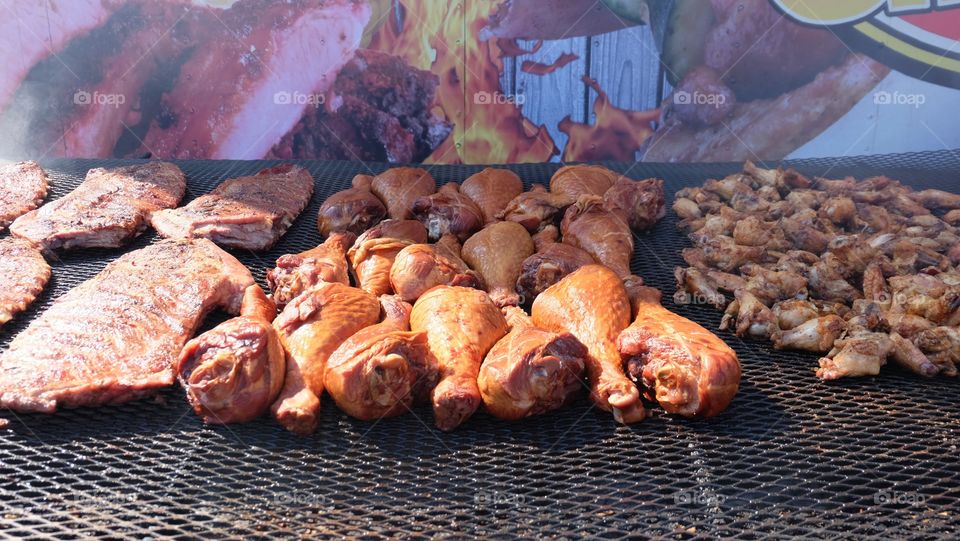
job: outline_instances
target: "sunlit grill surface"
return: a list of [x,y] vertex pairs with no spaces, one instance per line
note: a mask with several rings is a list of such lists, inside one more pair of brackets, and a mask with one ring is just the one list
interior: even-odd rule
[[[708,422],[689,422],[658,414],[633,428],[618,427],[607,413],[592,410],[584,400],[565,411],[515,424],[499,422],[481,413],[452,435],[434,430],[430,410],[373,424],[352,421],[325,400],[320,428],[312,438],[296,438],[268,419],[241,426],[205,427],[189,409],[178,388],[162,393],[158,400],[97,409],[65,411],[52,416],[9,414],[12,429],[0,432],[0,536],[136,537],[371,536],[585,537],[622,538],[632,535],[678,538],[729,536],[761,539],[779,535],[956,538],[960,533],[960,381],[944,378],[925,380],[889,365],[880,377],[825,383],[814,378],[815,355],[773,351],[768,343],[743,341],[724,333],[744,364],[741,390],[728,412]],[[960,156],[945,152],[856,159],[794,162],[802,172],[833,177],[885,174],[920,188],[960,189]],[[275,249],[268,253],[234,252],[260,279],[277,256],[317,245],[315,218],[321,200],[347,185],[354,174],[382,170],[383,165],[307,162],[318,183],[313,203]],[[672,272],[687,241],[678,232],[671,212],[650,235],[639,237],[632,270],[663,291],[668,308],[674,287]],[[0,330],[0,350],[55,298],[99,271],[122,251],[86,251],[67,254],[53,264],[55,278],[34,307]],[[737,170],[739,165],[611,165],[635,178],[664,177],[670,201],[676,189]],[[253,173],[272,162],[181,162],[190,180],[189,199],[206,192],[225,178]],[[90,167],[117,165],[118,161],[48,161],[52,198],[66,194]],[[721,315],[713,308],[684,306],[677,311],[715,330]],[[439,166],[431,169],[438,182],[463,179],[481,167]],[[547,182],[555,165],[514,166],[526,182]],[[130,249],[156,241],[149,233]]]

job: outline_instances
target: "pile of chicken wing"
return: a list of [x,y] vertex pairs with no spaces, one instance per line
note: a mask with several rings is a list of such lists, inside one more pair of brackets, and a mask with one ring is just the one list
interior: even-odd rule
[[678,192],[673,207],[694,246],[682,252],[688,268],[676,268],[676,303],[710,304],[725,311],[720,329],[733,329],[737,335],[769,339],[777,349],[795,349],[823,354],[816,375],[824,380],[877,374],[889,359],[921,376],[957,375],[956,363],[960,362],[960,277],[957,267],[960,260],[960,195],[937,190],[916,191],[883,175],[862,180],[809,178],[791,169],[767,170],[747,161],[742,172]]
[[[375,176],[357,176],[350,189],[334,194],[321,206],[317,224],[326,241],[311,251],[282,256],[266,276],[279,312],[269,333],[261,333],[262,309],[255,320],[226,324],[198,338],[184,351],[180,374],[194,408],[208,423],[247,419],[270,410],[278,423],[302,435],[316,431],[322,393],[327,392],[345,413],[366,421],[403,414],[420,402],[432,404],[436,426],[445,431],[458,427],[482,407],[498,418],[514,420],[558,409],[587,389],[593,402],[624,424],[644,419],[649,403],[658,403],[668,412],[690,417],[711,417],[726,408],[739,386],[740,366],[733,351],[709,331],[661,307],[659,293],[630,272],[634,233],[651,228],[666,212],[661,180],[634,181],[600,166],[561,167],[547,187],[539,185],[524,193],[521,179],[508,170],[486,169],[464,181],[441,186],[422,168],[397,167]],[[286,354],[275,355],[270,340],[277,340]],[[201,373],[183,372],[199,365]]]

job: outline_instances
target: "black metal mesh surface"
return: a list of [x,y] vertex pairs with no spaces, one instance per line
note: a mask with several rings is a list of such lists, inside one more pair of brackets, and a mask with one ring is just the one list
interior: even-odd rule
[[[319,431],[311,438],[294,437],[269,419],[231,427],[206,427],[190,412],[179,388],[161,393],[158,400],[46,415],[3,415],[12,421],[10,430],[0,431],[0,536],[25,537],[201,538],[274,536],[579,538],[696,537],[958,538],[960,502],[960,402],[957,379],[923,379],[889,365],[879,377],[823,382],[814,377],[815,355],[774,351],[767,343],[741,340],[728,333],[720,333],[738,352],[744,370],[741,390],[728,411],[713,420],[692,422],[657,413],[639,425],[624,428],[583,401],[563,411],[518,423],[497,422],[481,412],[452,435],[434,430],[430,411],[370,424],[349,419],[325,399]],[[866,158],[803,161],[793,164],[809,174],[864,176],[883,173],[921,187],[957,188],[960,156],[945,152]],[[710,307],[672,306],[673,270],[685,245],[671,213],[651,234],[638,237],[633,270],[666,293],[665,305],[715,330],[721,315]],[[320,202],[368,167],[360,163],[307,163],[319,187],[312,204],[274,251],[262,254],[234,252],[262,280],[267,266],[281,254],[316,246],[315,215]],[[0,330],[0,349],[53,299],[95,274],[121,250],[63,254],[47,291],[32,309]],[[662,177],[671,196],[676,189],[736,170],[740,165],[610,164],[636,178]],[[256,171],[271,162],[181,162],[190,180],[191,199],[226,178]],[[62,196],[78,183],[88,167],[123,162],[49,161],[53,197]],[[555,165],[522,165],[513,167],[528,182],[547,182]],[[432,168],[437,181],[461,180],[480,167],[446,166]],[[155,241],[150,233],[129,249]]]

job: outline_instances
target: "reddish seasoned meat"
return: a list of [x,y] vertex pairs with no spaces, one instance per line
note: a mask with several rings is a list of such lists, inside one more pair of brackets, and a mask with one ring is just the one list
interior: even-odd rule
[[348,254],[358,286],[365,291],[379,297],[379,296],[393,292],[389,274],[400,251],[413,244],[425,244],[427,240],[427,232],[423,225],[415,220],[386,220],[363,233],[349,250]]
[[368,175],[358,175],[353,179],[352,188],[335,193],[324,201],[319,210],[317,222],[321,236],[326,237],[335,232],[348,232],[359,235],[383,220],[386,215],[386,208],[381,200],[371,192],[372,177]]
[[441,187],[436,193],[418,198],[413,202],[413,216],[424,224],[428,232],[429,239],[435,242],[445,235],[454,235],[462,243],[483,226],[484,222],[483,214],[479,207],[468,197],[460,192],[459,184],[452,182]]
[[26,213],[35,209],[41,204],[47,193],[47,176],[45,172],[36,162],[28,161],[26,162],[14,163],[0,167],[0,231],[2,231],[17,218]]
[[[301,0],[294,2],[278,2],[270,0],[240,0],[219,16],[223,24],[212,24],[208,41],[197,48],[181,69],[173,90],[163,98],[163,112],[147,133],[143,145],[158,156],[181,158],[261,158],[291,130],[311,104],[319,104],[319,96],[329,90],[342,66],[353,56],[371,13],[369,3],[350,0]],[[255,129],[264,117],[269,119],[265,129]]]
[[592,195],[602,197],[609,188],[620,178],[619,174],[603,166],[579,165],[562,167],[553,175],[550,181],[550,192],[565,195],[575,201],[583,195]]
[[516,289],[524,302],[533,302],[540,293],[581,267],[596,263],[590,254],[579,248],[565,243],[554,243],[548,245],[541,251],[529,257],[522,263],[520,276],[517,281]]
[[543,185],[535,184],[530,191],[522,193],[509,202],[505,208],[495,216],[499,219],[516,222],[524,226],[529,232],[534,233],[552,224],[556,216],[560,214],[576,200],[564,194],[548,192]]
[[523,185],[521,179],[513,172],[506,169],[486,168],[463,181],[460,191],[474,201],[483,213],[485,223],[496,221],[497,214],[503,211],[512,200],[523,192]]
[[97,168],[89,170],[83,183],[68,195],[20,217],[10,227],[12,233],[35,242],[45,250],[84,248],[116,248],[124,245],[144,231],[152,214],[159,210],[176,207],[186,191],[186,178],[177,166],[170,163],[152,161],[147,163],[110,169]]
[[262,170],[257,175],[230,179],[217,186],[213,191],[192,201],[184,207],[155,213],[152,219],[152,226],[162,235],[169,238],[207,238],[222,246],[255,250],[266,250],[274,245],[308,204],[314,189],[314,180],[311,174],[301,167],[288,164]]
[[0,289],[0,326],[9,321],[17,313],[26,309],[43,290],[51,275],[51,269],[38,249],[29,241],[13,237],[0,240],[0,284],[4,284]]
[[337,282],[350,285],[346,255],[348,250],[355,240],[352,233],[334,233],[322,244],[316,248],[297,254],[282,255],[276,262],[276,267],[267,273],[267,281],[273,293],[273,299],[281,308],[308,289],[321,282]]
[[176,366],[179,381],[186,391],[187,397],[196,414],[206,423],[215,424],[239,423],[253,420],[264,414],[275,399],[283,385],[285,369],[285,353],[276,331],[271,324],[276,315],[276,306],[256,284],[245,290],[239,317],[229,320],[187,343],[181,353]]
[[58,407],[94,406],[135,400],[174,383],[174,362],[184,345],[193,334],[205,315],[217,306],[235,314],[239,310],[244,290],[254,283],[252,275],[239,261],[206,240],[163,241],[125,255],[107,266],[101,273],[62,296],[12,341],[8,349],[0,358],[0,406],[18,411],[54,412]]
[[413,217],[414,203],[419,198],[436,193],[436,185],[435,181],[428,171],[420,168],[402,167],[393,167],[374,177],[371,186],[372,190],[387,206],[389,218],[396,220],[406,220]]
[[663,188],[663,181],[658,179],[650,179],[635,181],[625,177],[620,177],[604,195],[604,207],[608,210],[620,212],[626,217],[628,225],[635,232],[643,231],[653,228],[656,223],[666,215],[665,196]]
[[564,242],[582,249],[591,255],[597,262],[606,266],[624,279],[631,275],[629,265],[634,249],[634,239],[622,213],[608,211],[603,206],[603,201],[599,196],[584,195],[572,206],[568,208],[561,223],[561,230]]

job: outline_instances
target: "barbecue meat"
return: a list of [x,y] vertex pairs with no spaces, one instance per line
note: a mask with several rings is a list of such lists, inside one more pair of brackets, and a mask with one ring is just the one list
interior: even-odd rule
[[504,317],[485,292],[463,287],[440,286],[431,290],[418,299],[411,314],[411,327],[414,332],[426,332],[429,348],[437,359],[439,371],[439,381],[432,394],[432,400],[436,427],[446,431],[453,430],[467,420],[479,407],[481,400],[477,379],[481,364],[491,347],[506,334],[508,327]]
[[358,236],[381,221],[386,215],[386,207],[370,190],[373,177],[366,175],[357,175],[352,181],[352,188],[335,193],[324,201],[320,208],[318,215],[318,228],[321,236],[326,237],[335,232],[349,232]]
[[11,320],[14,315],[26,309],[43,290],[51,275],[51,269],[38,249],[29,241],[14,237],[0,238],[0,284],[4,284],[0,290],[0,326]]
[[564,242],[582,249],[591,255],[597,262],[606,266],[624,279],[630,276],[630,259],[633,255],[634,245],[633,236],[624,218],[617,213],[611,212],[603,208],[603,200],[599,197],[587,195],[582,197],[572,206],[567,209],[561,224],[561,230]]
[[518,223],[524,226],[529,232],[534,233],[553,223],[554,218],[575,202],[575,199],[564,194],[548,192],[544,185],[536,184],[530,190],[519,195],[509,202],[503,211],[497,214],[496,218]]
[[347,251],[354,241],[353,233],[333,233],[319,247],[297,254],[282,255],[276,262],[276,267],[268,272],[266,278],[273,295],[273,300],[281,308],[308,289],[322,282],[338,282],[350,286],[350,280],[346,256]]
[[393,167],[374,177],[371,187],[372,191],[384,202],[388,210],[388,215],[391,219],[400,220],[410,219],[414,217],[414,204],[418,199],[436,193],[436,183],[428,171],[419,168],[403,167]]
[[558,333],[569,332],[587,347],[586,368],[589,384],[591,401],[601,409],[612,412],[618,422],[627,424],[642,421],[646,414],[637,388],[625,375],[616,342],[618,336],[630,323],[630,301],[621,279],[606,267],[594,264],[582,267],[549,288],[538,296],[532,306],[533,324],[539,328]]
[[205,423],[216,424],[240,423],[254,420],[266,412],[277,396],[283,384],[285,369],[285,354],[276,331],[271,324],[276,315],[276,306],[256,284],[246,288],[242,302],[240,316],[226,322],[188,342],[180,354],[175,368],[180,382],[194,411]]
[[575,201],[584,195],[592,195],[602,197],[614,184],[620,178],[619,174],[602,166],[585,165],[563,166],[553,175],[550,181],[550,189],[552,193],[562,194]]
[[416,244],[405,247],[396,256],[390,272],[390,281],[393,291],[404,300],[408,302],[415,302],[419,297],[432,288],[441,285],[449,285],[479,288],[483,285],[479,277],[460,257],[460,247],[455,238],[451,236],[445,236],[436,244]]
[[628,225],[635,232],[644,231],[652,228],[666,213],[663,181],[658,179],[650,179],[635,181],[625,177],[620,177],[604,195],[604,206],[607,210],[620,212],[626,217]]
[[81,248],[116,248],[122,246],[143,232],[154,212],[176,206],[186,191],[186,180],[184,174],[176,165],[157,161],[109,169],[98,168],[89,170],[83,183],[65,197],[49,203],[18,218],[10,227],[12,233],[35,242],[46,251]]
[[211,192],[192,201],[184,207],[155,213],[152,218],[152,224],[161,235],[170,238],[207,238],[222,246],[255,250],[266,250],[274,245],[308,204],[314,189],[314,179],[308,171],[300,167],[288,164],[262,170],[257,175],[230,179],[223,182]]
[[321,283],[293,300],[274,321],[287,355],[285,382],[280,395],[271,408],[273,414],[280,424],[292,432],[303,435],[311,434],[316,430],[321,396],[324,389],[324,373],[328,358],[343,342],[360,330],[376,323],[379,318],[380,306],[375,297],[361,290],[338,283]]
[[516,285],[524,261],[534,253],[535,246],[528,232],[519,224],[505,221],[492,223],[471,237],[464,243],[462,253],[463,259],[479,276],[494,303],[499,307],[516,306],[520,303],[520,298],[516,291]]
[[427,232],[423,225],[415,220],[386,220],[362,234],[347,253],[360,288],[378,297],[393,292],[390,280],[390,273],[397,255],[404,248],[413,244],[422,244],[427,242]]
[[[207,42],[197,48],[182,67],[172,91],[164,96],[161,114],[144,137],[144,147],[158,156],[173,158],[217,158],[260,159],[294,127],[317,97],[329,89],[341,68],[354,54],[371,13],[368,3],[349,0],[304,0],[296,2],[276,2],[269,0],[241,0],[220,15],[221,24],[211,25]],[[269,117],[266,129],[251,129]]]
[[384,295],[379,299],[385,316],[382,322],[359,331],[338,347],[328,360],[325,376],[325,388],[343,412],[362,420],[372,420],[399,415],[409,411],[414,403],[428,400],[437,378],[436,361],[428,347],[426,333],[410,331],[409,321],[412,307],[395,296]]
[[46,196],[48,186],[46,173],[36,162],[29,161],[25,162],[15,163],[0,167],[0,233],[17,218],[37,208]]
[[238,313],[244,290],[254,283],[252,275],[239,261],[206,240],[173,241],[167,240],[127,254],[108,265],[101,273],[62,296],[13,340],[0,359],[0,406],[19,411],[53,412],[57,407],[93,406],[134,400],[173,383],[175,362],[184,345],[193,334],[205,315],[215,307],[221,307],[231,313]]
[[436,193],[418,198],[413,204],[413,215],[426,226],[430,240],[435,242],[444,235],[452,235],[462,242],[483,226],[484,220],[481,210],[470,198],[461,193],[458,183],[452,182],[441,187]]
[[545,290],[582,266],[596,263],[593,257],[581,249],[566,243],[554,243],[548,245],[542,250],[527,258],[521,265],[521,270],[516,285],[516,289],[524,302],[531,302]]
[[503,211],[512,200],[523,192],[523,185],[521,180],[514,172],[504,169],[486,168],[466,179],[461,186],[460,191],[476,203],[482,212],[485,224],[497,220],[496,215]]
[[633,323],[618,336],[617,346],[626,369],[633,379],[643,386],[650,398],[656,400],[667,412],[688,417],[709,417],[717,415],[725,409],[738,391],[741,374],[741,368],[735,352],[717,336],[699,325],[662,307],[657,289],[640,286],[631,289],[635,318]]
[[572,400],[583,386],[582,378],[588,349],[569,333],[558,334],[536,328],[530,319],[521,308],[511,306],[504,309],[507,321],[511,328],[510,332],[496,343],[486,356],[478,377],[478,384],[485,407],[493,415],[504,420],[517,420],[530,416],[542,414],[559,408]]

